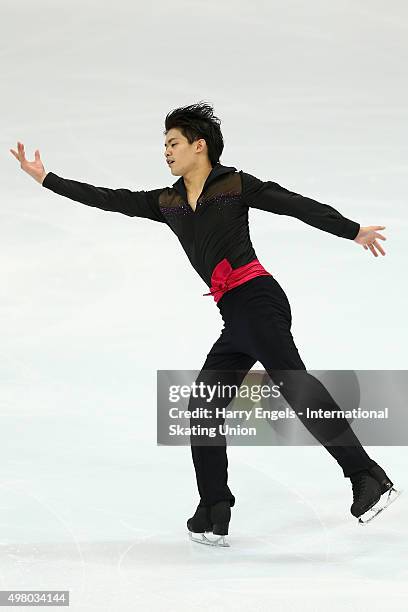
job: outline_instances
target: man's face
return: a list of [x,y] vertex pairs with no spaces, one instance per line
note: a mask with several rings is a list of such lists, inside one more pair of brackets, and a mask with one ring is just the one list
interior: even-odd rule
[[189,170],[195,167],[198,162],[197,153],[202,150],[206,145],[204,139],[199,139],[190,144],[185,136],[184,136],[178,128],[171,128],[167,133],[165,139],[165,155],[166,163],[168,163],[172,174],[176,176],[182,176]]

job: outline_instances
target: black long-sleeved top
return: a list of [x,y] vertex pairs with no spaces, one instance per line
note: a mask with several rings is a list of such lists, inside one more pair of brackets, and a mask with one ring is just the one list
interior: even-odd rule
[[248,263],[257,257],[250,239],[248,221],[248,208],[252,207],[278,214],[292,216],[314,227],[343,238],[354,239],[360,228],[359,224],[341,215],[335,208],[288,190],[275,182],[262,180],[244,171],[217,163],[212,169],[206,180],[194,211],[188,201],[182,176],[170,187],[147,190],[134,191],[124,188],[115,189],[100,187],[61,177],[49,171],[41,184],[56,193],[90,206],[135,217],[142,217],[167,224],[176,235],[194,268],[209,287],[211,286],[211,275],[214,268],[222,259],[227,258],[233,269]]

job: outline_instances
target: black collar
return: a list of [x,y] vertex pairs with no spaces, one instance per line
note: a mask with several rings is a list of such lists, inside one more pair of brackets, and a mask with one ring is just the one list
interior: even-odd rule
[[[223,165],[219,162],[217,162],[210,172],[207,178],[203,187],[202,192],[203,193],[206,187],[217,177],[223,174],[238,170],[234,167],[231,167]],[[181,175],[178,180],[173,184],[173,188],[177,190],[181,194],[187,203],[187,194],[183,178]]]

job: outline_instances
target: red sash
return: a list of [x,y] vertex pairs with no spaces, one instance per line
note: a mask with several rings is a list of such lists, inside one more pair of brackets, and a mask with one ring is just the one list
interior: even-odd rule
[[235,269],[232,268],[227,258],[223,258],[215,267],[212,273],[210,292],[202,295],[205,296],[213,295],[215,302],[217,303],[225,292],[257,276],[266,275],[273,276],[268,272],[267,272],[257,259],[255,259],[248,263]]

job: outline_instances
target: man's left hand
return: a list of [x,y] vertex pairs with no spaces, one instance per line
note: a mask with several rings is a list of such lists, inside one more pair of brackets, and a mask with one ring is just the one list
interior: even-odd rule
[[383,255],[385,255],[385,252],[380,244],[377,239],[386,240],[386,237],[376,231],[377,230],[385,229],[385,226],[369,226],[365,227],[360,227],[359,233],[354,239],[354,241],[363,246],[365,250],[370,250],[376,258],[378,255],[376,249]]

